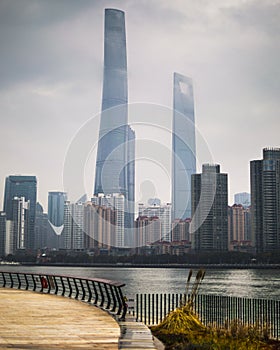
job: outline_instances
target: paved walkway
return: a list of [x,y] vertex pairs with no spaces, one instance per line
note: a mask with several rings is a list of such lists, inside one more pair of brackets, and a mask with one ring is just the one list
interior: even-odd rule
[[109,315],[104,311],[80,301],[63,297],[18,290],[0,288],[0,349],[34,349],[38,350],[59,349],[96,349],[100,350],[107,349],[118,349],[118,343],[120,332],[119,324]]

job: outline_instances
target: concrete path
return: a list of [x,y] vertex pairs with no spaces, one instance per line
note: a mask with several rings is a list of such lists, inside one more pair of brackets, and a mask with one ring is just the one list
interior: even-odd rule
[[63,297],[5,288],[0,288],[0,349],[32,349],[37,350],[60,349],[96,349],[100,350],[107,349],[118,349],[118,344],[120,332],[120,328],[118,324],[110,315],[94,306],[75,300]]

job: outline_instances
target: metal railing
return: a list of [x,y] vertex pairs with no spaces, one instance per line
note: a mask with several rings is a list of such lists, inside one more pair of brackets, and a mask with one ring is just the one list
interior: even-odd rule
[[121,289],[126,285],[119,282],[103,279],[94,279],[60,275],[38,274],[29,273],[7,272],[0,271],[0,287],[12,288],[44,293],[49,294],[53,294],[76,299],[81,300],[107,310],[111,313],[119,316],[120,320],[124,320],[127,310],[127,306]]
[[[194,304],[194,310],[204,324],[208,326],[224,326],[234,320],[238,320],[242,325],[254,325],[267,330],[268,333],[271,338],[280,339],[280,300],[254,299],[214,295],[203,295],[197,294]],[[137,294],[134,301],[134,308],[130,307],[129,312],[135,315],[136,319],[144,323],[149,326],[159,324],[169,312],[180,306],[182,301],[186,296],[183,294]]]

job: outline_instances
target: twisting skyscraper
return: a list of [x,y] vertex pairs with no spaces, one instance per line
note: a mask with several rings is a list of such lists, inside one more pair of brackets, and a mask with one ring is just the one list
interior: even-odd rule
[[172,150],[172,195],[173,219],[185,219],[191,217],[191,175],[196,173],[196,153],[195,130],[194,105],[192,80],[189,78],[174,72],[173,110]]
[[96,165],[96,170],[94,194],[97,195],[101,193],[107,194],[120,193],[124,195],[126,199],[125,209],[128,213],[125,220],[129,227],[129,222],[133,220],[133,213],[129,214],[133,207],[128,201],[134,201],[134,169],[135,147],[135,134],[128,124],[127,104],[128,100],[127,77],[126,41],[125,24],[125,16],[123,11],[112,9],[105,9],[105,30],[104,53],[103,91],[102,102],[102,107]]

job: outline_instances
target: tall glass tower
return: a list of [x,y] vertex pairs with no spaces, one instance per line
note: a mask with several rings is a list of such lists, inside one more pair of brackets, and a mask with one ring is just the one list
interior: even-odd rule
[[189,78],[174,72],[173,108],[172,153],[172,197],[173,219],[185,219],[191,217],[191,175],[196,173],[196,153],[195,130],[194,104],[192,80]]
[[25,247],[28,249],[34,249],[34,238],[35,218],[36,210],[37,188],[37,180],[35,176],[28,176],[12,175],[7,177],[5,182],[4,205],[4,211],[6,214],[8,220],[13,220],[13,199],[16,197],[24,197],[26,201],[29,201],[30,203],[28,218],[28,222],[27,235],[25,243]]
[[48,193],[48,218],[52,228],[56,234],[56,235],[60,235],[62,233],[64,221],[64,206],[65,202],[67,199],[67,194],[64,192],[53,191]]
[[123,194],[126,200],[125,210],[127,214],[125,220],[127,222],[133,221],[133,215],[130,215],[133,205],[129,202],[134,201],[134,192],[135,184],[134,175],[135,167],[134,163],[135,155],[135,134],[128,124],[127,104],[128,100],[127,75],[126,37],[125,26],[125,15],[123,11],[112,9],[105,9],[105,25],[104,58],[103,86],[102,107],[97,155],[94,194],[102,193],[107,194],[119,193]]

